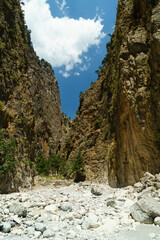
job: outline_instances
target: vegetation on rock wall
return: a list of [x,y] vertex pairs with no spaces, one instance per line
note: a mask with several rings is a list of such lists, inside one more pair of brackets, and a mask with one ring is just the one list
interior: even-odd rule
[[77,182],[84,181],[86,177],[85,172],[85,167],[84,158],[81,154],[81,152],[78,152],[78,153],[75,159],[73,160],[72,165],[72,173],[74,177],[74,181]]
[[2,177],[6,174],[8,174],[13,173],[13,172],[15,168],[16,162],[14,157],[16,145],[16,141],[14,137],[9,136],[6,130],[2,129],[0,131],[0,177]]
[[35,169],[38,174],[42,176],[47,176],[52,175],[59,176],[67,178],[74,178],[75,182],[85,181],[85,166],[84,159],[81,154],[80,151],[72,162],[67,162],[67,160],[56,154],[52,154],[49,158],[45,158],[42,154],[39,154],[36,159],[36,162]]

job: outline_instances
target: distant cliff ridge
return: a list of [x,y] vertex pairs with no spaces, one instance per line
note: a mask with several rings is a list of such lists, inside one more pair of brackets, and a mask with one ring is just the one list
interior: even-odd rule
[[24,17],[21,9],[19,0],[1,0],[0,3],[0,164],[0,188],[1,192],[5,192],[17,190],[21,187],[27,187],[31,186],[33,180],[35,159],[40,154],[47,157],[58,148],[60,140],[62,136],[62,123],[63,119],[61,110],[58,84],[51,66],[44,60],[40,61],[34,52],[30,38],[30,33],[24,23]]
[[107,45],[108,52],[101,65],[98,79],[86,92],[81,98],[80,105],[69,136],[64,146],[64,153],[70,162],[80,150],[84,157],[86,165],[86,171],[87,179],[97,181],[108,182],[113,186],[124,186],[134,183],[140,179],[144,172],[148,171],[152,173],[156,173],[160,171],[160,74],[160,4],[159,0],[152,1],[150,0],[139,1],[135,0],[119,0],[115,31]]

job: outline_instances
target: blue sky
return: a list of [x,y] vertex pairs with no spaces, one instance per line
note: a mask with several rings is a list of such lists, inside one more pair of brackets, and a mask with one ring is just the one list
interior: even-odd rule
[[80,90],[84,92],[90,86],[91,82],[96,81],[97,75],[95,72],[99,67],[106,53],[106,44],[111,38],[107,35],[113,33],[116,16],[116,11],[118,0],[108,1],[110,0],[24,0],[25,6],[24,6],[26,21],[32,32],[31,37],[32,37],[33,45],[39,57],[45,59],[52,65],[59,84],[60,90],[62,111],[68,116],[74,119],[79,103],[79,96]]

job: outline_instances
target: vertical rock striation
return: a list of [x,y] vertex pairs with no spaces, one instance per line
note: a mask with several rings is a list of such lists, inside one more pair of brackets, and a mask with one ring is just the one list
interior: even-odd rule
[[134,0],[119,0],[115,31],[111,38],[111,42],[107,44],[108,53],[103,61],[97,82],[92,85],[81,98],[79,109],[69,136],[65,143],[64,153],[71,162],[80,150],[85,158],[87,179],[102,181],[107,181],[113,186],[123,186],[134,183],[140,179],[144,172],[148,171],[154,174],[160,171],[160,70],[160,4],[159,0],[146,0],[142,1]]
[[19,0],[1,0],[0,3],[0,188],[1,192],[6,192],[16,190],[22,187],[27,187],[31,185],[35,160],[38,154],[42,154],[47,157],[53,152],[57,150],[62,134],[62,123],[63,119],[61,110],[58,84],[51,66],[44,60],[40,61],[34,52],[30,38],[30,34],[24,23],[24,17],[21,9]]

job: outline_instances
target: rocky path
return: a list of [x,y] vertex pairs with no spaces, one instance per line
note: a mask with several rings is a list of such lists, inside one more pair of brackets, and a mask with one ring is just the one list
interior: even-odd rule
[[[0,240],[25,240],[34,239],[63,240],[67,239],[82,240],[156,240],[160,240],[160,219],[159,221],[160,209],[158,205],[159,210],[154,210],[152,205],[159,204],[160,197],[160,192],[155,186],[155,176],[152,180],[149,174],[141,182],[132,187],[131,186],[121,189],[114,189],[104,185],[98,185],[87,182],[77,184],[65,181],[52,181],[48,184],[44,184],[26,192],[14,193],[6,195],[0,195],[0,217],[1,221],[0,228]],[[142,200],[147,201],[147,208],[142,201],[143,207],[140,205]],[[143,224],[147,221],[151,224]]]

